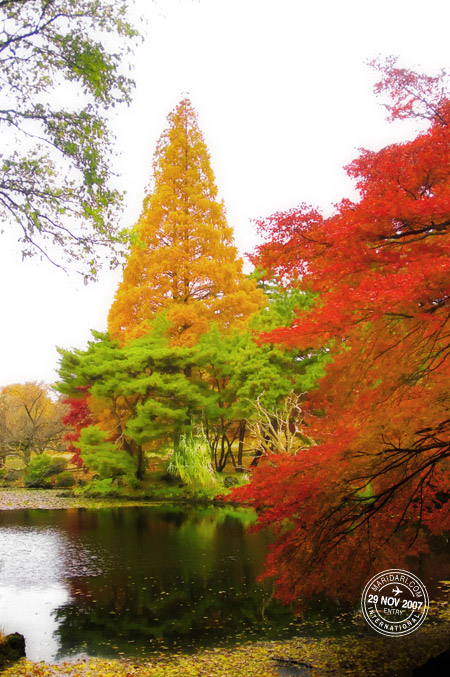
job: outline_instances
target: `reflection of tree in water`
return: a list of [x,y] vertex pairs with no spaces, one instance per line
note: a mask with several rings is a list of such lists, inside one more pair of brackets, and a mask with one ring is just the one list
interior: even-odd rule
[[60,655],[84,651],[90,654],[114,654],[118,652],[137,655],[164,647],[186,649],[229,641],[242,635],[263,635],[287,626],[292,617],[291,612],[272,600],[270,585],[256,583],[267,548],[268,534],[246,532],[244,523],[254,521],[253,513],[238,513],[233,510],[202,509],[182,510],[165,508],[155,509],[130,508],[80,512],[78,525],[71,515],[70,528],[88,543],[95,533],[97,547],[113,560],[100,577],[73,577],[69,583],[72,602],[61,607],[55,614],[59,622]]
[[[261,570],[269,539],[268,534],[246,532],[244,524],[254,521],[254,513],[229,509],[170,509],[166,507],[141,508],[2,511],[1,528],[22,529],[21,548],[14,550],[14,567],[10,567],[11,585],[32,581],[57,582],[66,587],[71,601],[54,612],[60,628],[56,633],[61,645],[60,656],[84,651],[93,655],[112,655],[122,652],[126,655],[138,656],[166,649],[183,650],[248,638],[286,636],[299,628],[291,625],[291,612],[271,601],[270,586],[256,584],[255,579]],[[450,546],[445,537],[432,537],[430,541],[430,552],[417,560],[412,558],[408,568],[417,572],[427,587],[432,601],[450,602],[450,594],[442,590],[439,581],[450,581]],[[348,610],[323,597],[311,600],[301,620],[301,634],[308,636],[336,635],[352,631],[353,612],[343,619],[342,612]],[[2,554],[8,553],[8,531],[3,532]],[[46,534],[51,537],[34,541],[35,537]],[[30,609],[23,609],[24,616],[30,617]],[[430,614],[438,607],[433,602]]]

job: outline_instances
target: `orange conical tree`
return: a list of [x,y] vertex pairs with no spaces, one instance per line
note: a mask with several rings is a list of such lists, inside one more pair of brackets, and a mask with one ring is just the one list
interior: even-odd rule
[[217,200],[217,190],[208,151],[197,122],[197,116],[189,100],[185,97],[168,116],[169,126],[159,139],[153,162],[154,176],[153,191],[145,198],[143,212],[135,228],[136,242],[132,248],[124,273],[108,318],[110,336],[126,341],[145,334],[158,311],[166,309],[170,327],[170,336],[176,345],[190,345],[206,330],[210,322],[214,322],[222,329],[241,324],[265,302],[254,281],[247,278],[242,271],[242,262],[233,243],[233,231],[227,224],[223,202]]

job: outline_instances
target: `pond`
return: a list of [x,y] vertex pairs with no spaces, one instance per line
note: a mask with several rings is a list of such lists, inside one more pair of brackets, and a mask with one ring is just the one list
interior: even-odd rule
[[167,651],[186,651],[245,639],[287,637],[297,627],[291,611],[273,600],[271,583],[257,582],[270,539],[269,533],[248,531],[255,518],[251,510],[229,508],[160,506],[53,510],[16,510],[0,512],[0,629],[6,633],[17,631],[25,635],[28,659],[54,661],[81,655],[114,657],[121,656],[143,657]]

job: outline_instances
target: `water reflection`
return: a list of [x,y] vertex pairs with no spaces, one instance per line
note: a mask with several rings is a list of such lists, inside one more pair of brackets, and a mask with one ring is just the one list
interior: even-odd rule
[[12,586],[0,587],[0,628],[7,634],[15,632],[19,632],[25,636],[27,656],[32,660],[41,660],[50,661],[60,652],[60,644],[57,633],[58,624],[53,611],[68,602],[68,593],[64,585],[51,585],[41,589],[30,587],[23,589]]
[[292,617],[290,611],[273,601],[270,587],[255,582],[267,550],[268,534],[249,533],[245,527],[255,519],[252,511],[208,508],[188,509],[152,507],[91,510],[77,509],[62,511],[13,511],[0,514],[0,573],[2,584],[0,603],[0,624],[7,632],[15,630],[24,633],[27,641],[27,655],[34,660],[50,660],[80,653],[91,655],[147,655],[153,651],[196,648],[210,644],[217,644],[245,636],[278,636],[291,626]]
[[69,596],[66,587],[62,582],[59,571],[62,545],[60,536],[57,531],[48,529],[38,531],[29,525],[22,528],[12,528],[1,530],[0,567],[0,628],[7,633],[18,631],[27,637],[27,650],[31,658],[39,656],[47,660],[59,650],[59,643],[55,636],[57,622],[53,614],[54,609],[68,602]]

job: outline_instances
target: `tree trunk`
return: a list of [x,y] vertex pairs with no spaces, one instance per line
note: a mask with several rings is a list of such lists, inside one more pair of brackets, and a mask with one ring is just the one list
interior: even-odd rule
[[31,451],[29,447],[25,447],[23,450],[23,459],[26,466],[30,463],[31,453]]
[[238,449],[237,462],[237,466],[242,467],[243,461],[243,452],[244,444],[246,429],[246,419],[241,420],[239,431],[239,440]]
[[142,447],[139,445],[137,445],[136,454],[137,465],[136,472],[136,477],[138,480],[142,480],[144,476],[144,455]]
[[250,467],[255,467],[258,465],[259,459],[263,454],[264,452],[262,448],[259,448],[256,452],[254,457],[251,463],[250,462]]
[[226,435],[227,434],[223,434],[221,441],[221,448],[220,457],[218,460],[216,452],[215,464],[217,472],[222,472],[225,467],[227,462],[228,456],[231,456],[232,462],[235,468],[236,464],[233,453],[232,454],[231,444]]
[[258,464],[260,457],[265,453],[267,453],[267,449],[270,439],[270,435],[267,431],[264,437],[264,441],[256,452],[254,457],[250,465],[250,467],[256,467]]

